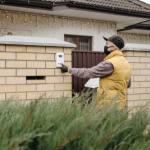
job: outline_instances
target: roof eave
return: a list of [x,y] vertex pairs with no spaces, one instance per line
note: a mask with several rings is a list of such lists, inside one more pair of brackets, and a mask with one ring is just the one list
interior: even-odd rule
[[20,0],[4,0],[6,1],[1,1],[1,5],[8,5],[12,6],[27,7],[33,8],[50,10],[50,8],[52,8],[63,5],[68,5],[70,9],[71,7],[89,10],[93,10],[102,12],[111,13],[126,15],[130,16],[134,16],[139,17],[146,18],[150,17],[150,12],[143,12],[130,10],[117,8],[113,7],[109,7],[96,5],[84,4],[83,6],[83,3],[76,2],[76,3],[71,1],[61,2],[47,2],[43,1],[45,2],[34,1]]
[[17,6],[20,7],[28,7],[43,8],[48,8],[46,9],[51,8],[53,7],[53,3],[51,2],[46,2],[34,1],[20,0],[12,0],[14,1],[10,0],[4,0],[6,1],[1,0],[1,5]]
[[92,9],[99,11],[107,12],[107,13],[109,12],[117,14],[121,14],[119,13],[129,15],[142,17],[146,18],[150,17],[150,12],[143,12],[130,10],[117,8],[113,7],[109,7],[96,5],[84,4],[83,6],[83,3],[76,3],[74,4],[70,4],[70,6],[75,7],[77,7],[85,9],[86,7],[86,9],[90,9],[94,10]]

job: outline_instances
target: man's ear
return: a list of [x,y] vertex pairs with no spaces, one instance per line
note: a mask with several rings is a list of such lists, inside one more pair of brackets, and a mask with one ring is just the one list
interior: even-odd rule
[[116,46],[114,44],[113,49],[114,50],[116,50]]

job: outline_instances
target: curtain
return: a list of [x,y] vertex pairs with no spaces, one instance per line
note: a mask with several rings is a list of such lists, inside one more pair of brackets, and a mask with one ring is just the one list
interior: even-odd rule
[[91,40],[87,39],[80,38],[79,43],[80,50],[85,51],[89,51],[90,49],[90,41]]

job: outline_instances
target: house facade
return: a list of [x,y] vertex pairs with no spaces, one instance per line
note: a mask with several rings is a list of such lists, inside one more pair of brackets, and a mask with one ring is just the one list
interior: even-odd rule
[[[149,58],[150,54],[150,20],[149,22],[150,14],[150,5],[147,4],[138,0],[29,0],[0,0],[0,36],[2,37],[6,35],[14,37],[15,36],[22,36],[30,37],[33,43],[40,43],[35,39],[40,38],[44,41],[44,38],[54,38],[62,41],[66,41],[77,45],[67,49],[64,47],[54,46],[54,44],[49,52],[46,50],[48,45],[38,45],[34,47],[24,41],[22,46],[18,43],[16,43],[16,48],[11,42],[7,43],[7,41],[1,42],[0,47],[1,59],[0,58],[1,63],[0,68],[2,70],[0,73],[0,98],[7,98],[16,93],[20,95],[24,99],[32,99],[38,93],[49,93],[58,92],[57,97],[69,94],[69,98],[72,96],[71,85],[72,85],[70,73],[65,75],[60,72],[60,68],[56,68],[56,52],[64,52],[66,56],[65,60],[65,64],[71,67],[71,50],[101,52],[103,52],[105,43],[103,36],[108,37],[114,34],[120,35],[124,40],[127,46],[124,50],[123,53],[125,57],[129,62],[132,70],[131,74],[132,84],[131,88],[127,92],[127,106],[130,107],[136,106],[139,104],[145,103],[149,100],[150,94],[150,63]],[[42,74],[45,69],[51,69],[53,73],[45,71],[42,75],[42,81],[27,81],[28,77],[33,76],[37,78],[39,69]],[[30,57],[24,58],[23,53],[35,56],[31,63]],[[25,74],[20,77],[17,71],[23,69]],[[16,62],[23,61],[24,64],[23,68]],[[13,69],[14,73],[10,76],[8,69]],[[35,71],[32,75],[28,70],[29,68]],[[52,61],[48,56],[49,54],[54,56]],[[24,82],[18,81],[17,77],[22,78]],[[28,91],[30,86],[32,86],[34,90]],[[39,66],[36,62],[43,64],[43,67]],[[13,57],[11,58],[8,53],[13,53]],[[42,53],[37,47],[43,48]],[[24,51],[18,47],[24,46]],[[19,60],[17,55],[23,55]],[[54,87],[46,91],[47,87]],[[22,91],[18,91],[20,86],[22,87]],[[32,46],[32,51],[27,48]],[[7,86],[11,86],[9,92]],[[37,56],[42,57],[39,61]],[[24,91],[24,87],[27,87],[26,91]],[[7,55],[6,60],[3,56]],[[2,74],[3,70],[6,74]],[[11,91],[11,87],[13,87],[13,91]],[[42,89],[38,90],[40,86]],[[59,80],[55,79],[59,77]],[[49,63],[49,65],[45,64]]]
[[76,50],[98,51],[102,51],[106,41],[103,40],[103,36],[109,37],[113,34],[117,34],[123,37],[126,43],[139,43],[146,44],[150,43],[150,24],[149,20],[150,14],[149,5],[144,3],[139,0],[102,0],[85,0],[81,1],[77,0],[67,0],[69,1],[61,0],[38,0],[34,1],[30,0],[22,0],[24,1],[16,0],[12,1],[6,0],[0,2],[0,36],[7,35],[21,36],[40,37],[44,37],[55,38],[73,43],[77,45]]

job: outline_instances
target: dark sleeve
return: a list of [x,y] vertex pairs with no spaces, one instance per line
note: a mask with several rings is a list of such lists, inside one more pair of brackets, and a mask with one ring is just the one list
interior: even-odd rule
[[131,77],[130,75],[130,80],[128,86],[129,89],[131,86]]
[[69,73],[77,77],[84,78],[98,78],[107,76],[111,75],[114,71],[114,67],[113,66],[110,62],[106,61],[104,61],[98,64],[98,65],[91,68],[69,68]]

